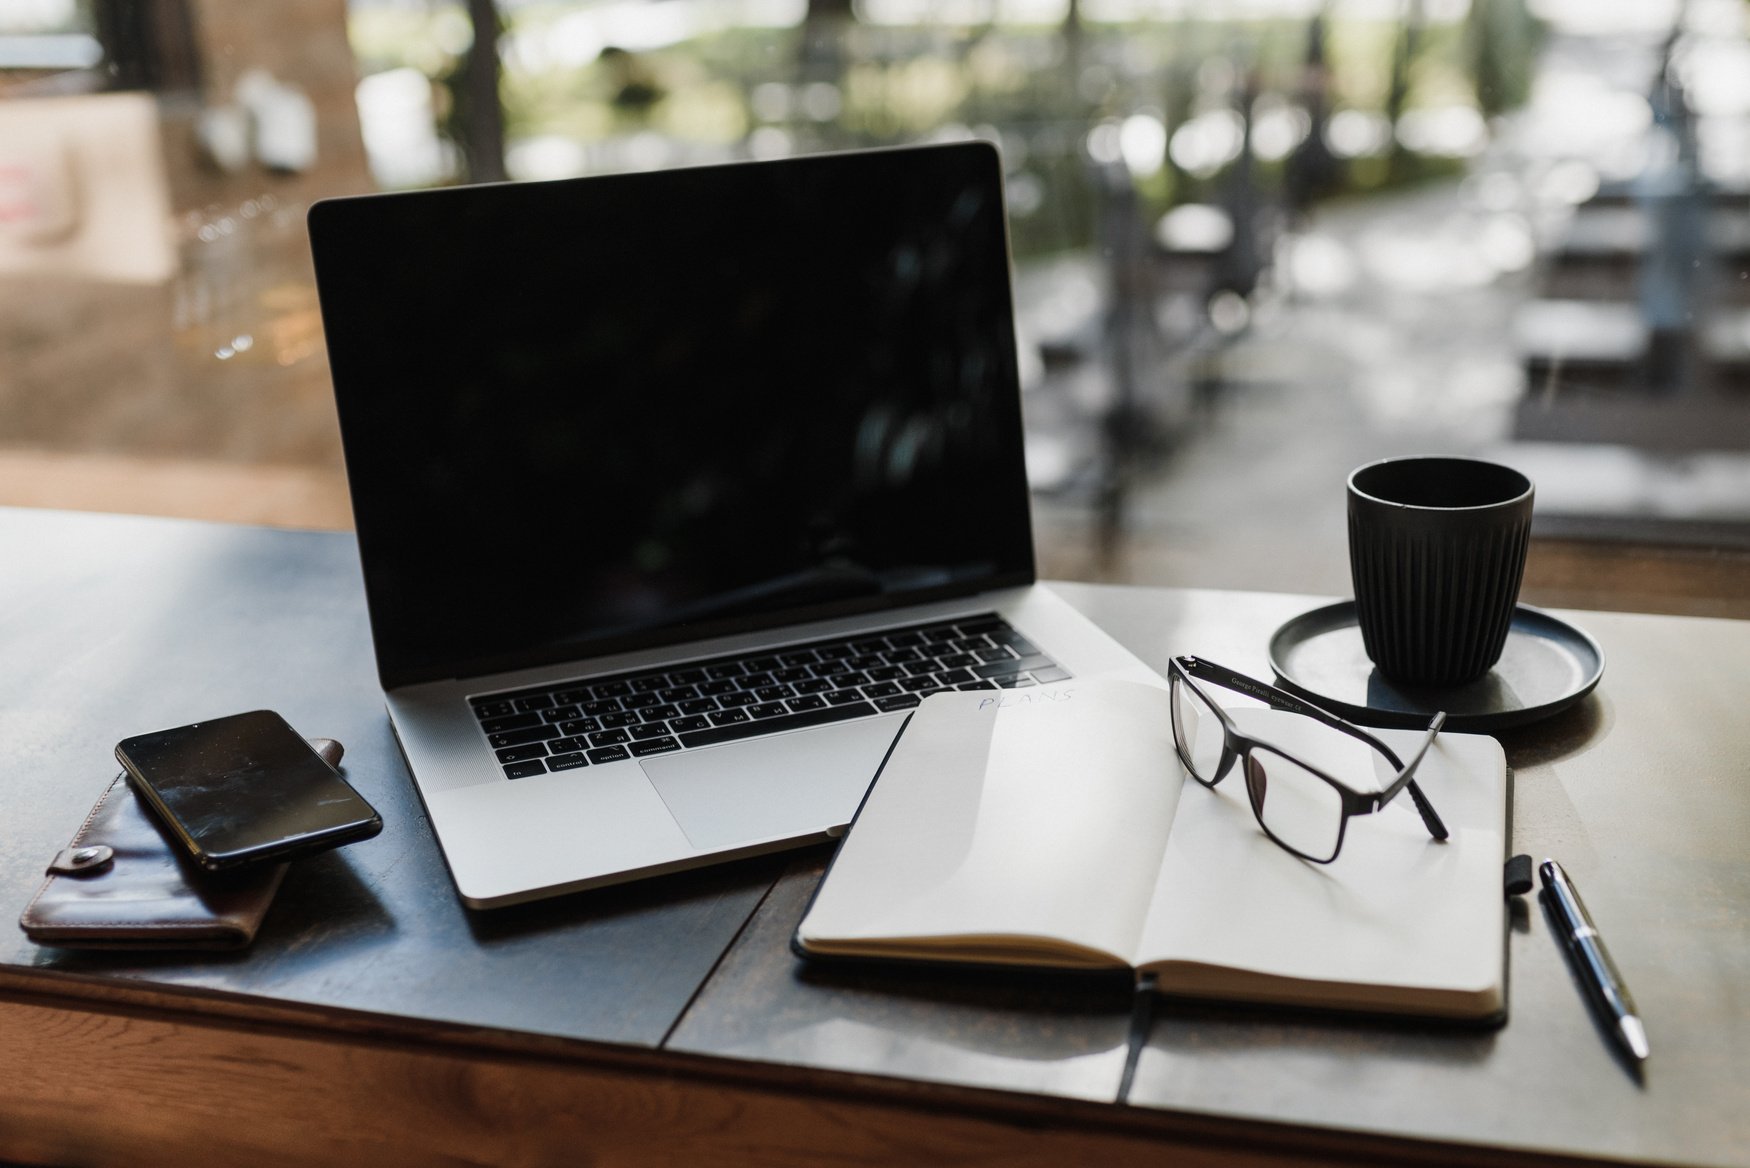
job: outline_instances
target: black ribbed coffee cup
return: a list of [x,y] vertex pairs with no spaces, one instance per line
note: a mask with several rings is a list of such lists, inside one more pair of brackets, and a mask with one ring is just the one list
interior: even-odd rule
[[1529,540],[1534,489],[1529,477],[1508,467],[1476,459],[1428,456],[1384,459],[1353,470],[1347,488],[1350,561],[1360,628],[1367,654],[1384,676],[1407,685],[1442,687],[1462,684],[1486,674],[1501,656],[1517,604]]

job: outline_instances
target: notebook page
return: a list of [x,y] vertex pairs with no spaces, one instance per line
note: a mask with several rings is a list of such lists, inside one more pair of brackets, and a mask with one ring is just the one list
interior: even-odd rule
[[[1190,972],[1178,981],[1184,991],[1278,999],[1284,988],[1269,981],[1285,978],[1325,984],[1294,995],[1311,1000],[1334,993],[1351,1006],[1374,1000],[1408,1009],[1429,992],[1483,1001],[1499,995],[1504,972],[1505,760],[1499,744],[1486,736],[1441,733],[1418,771],[1418,781],[1452,833],[1447,843],[1432,841],[1406,792],[1380,812],[1350,819],[1342,852],[1333,864],[1312,864],[1295,857],[1264,836],[1247,802],[1243,775],[1236,768],[1213,791],[1187,782],[1144,931],[1141,963],[1172,959],[1216,968]],[[1279,743],[1343,777],[1358,776],[1378,789],[1391,778],[1387,763],[1362,743],[1320,728],[1308,718],[1264,709],[1229,711],[1246,732]],[[1423,737],[1414,731],[1382,730],[1377,734],[1406,759]],[[1223,977],[1223,968],[1252,971],[1263,979]]]
[[[1182,785],[1173,757],[1164,690],[1139,683],[1106,681],[1035,691],[978,691],[931,696],[918,708],[842,845],[798,933],[808,946],[897,938],[1053,938],[1120,963],[1135,946]],[[986,942],[948,953],[967,960],[1003,960]]]

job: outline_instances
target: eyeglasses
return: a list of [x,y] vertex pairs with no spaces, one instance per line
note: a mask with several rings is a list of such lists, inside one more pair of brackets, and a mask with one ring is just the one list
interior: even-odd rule
[[[1406,787],[1432,838],[1445,841],[1449,832],[1412,776],[1445,722],[1445,712],[1435,714],[1418,749],[1407,764],[1383,742],[1365,730],[1287,692],[1200,658],[1183,655],[1172,660],[1169,671],[1172,728],[1178,755],[1194,779],[1210,789],[1223,779],[1237,760],[1242,760],[1249,802],[1259,825],[1273,841],[1298,856],[1316,863],[1330,863],[1340,852],[1349,818],[1378,811]],[[1241,732],[1226,712],[1211,699],[1201,683],[1217,685],[1262,700],[1274,708],[1306,716],[1369,745],[1388,761],[1397,777],[1381,791],[1361,791],[1283,749]]]

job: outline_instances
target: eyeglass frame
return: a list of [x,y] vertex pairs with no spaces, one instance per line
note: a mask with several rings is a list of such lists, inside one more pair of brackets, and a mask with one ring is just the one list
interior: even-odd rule
[[[1185,654],[1172,659],[1169,666],[1169,691],[1175,682],[1187,685],[1219,719],[1223,729],[1222,756],[1212,780],[1202,780],[1182,744],[1177,701],[1169,701],[1175,750],[1189,775],[1201,785],[1212,790],[1242,757],[1250,761],[1252,748],[1258,745],[1311,773],[1334,788],[1340,796],[1342,815],[1331,856],[1319,859],[1284,841],[1269,829],[1247,783],[1247,800],[1261,829],[1275,843],[1303,860],[1321,864],[1333,862],[1341,852],[1350,818],[1376,812],[1407,788],[1429,834],[1438,842],[1444,842],[1450,834],[1432,804],[1413,777],[1447,718],[1444,710],[1434,713],[1421,745],[1406,765],[1390,747],[1365,729],[1273,685],[1261,682],[1203,658]],[[1382,790],[1367,792],[1359,790],[1275,744],[1240,731],[1224,709],[1197,683],[1199,679],[1251,696],[1277,709],[1306,716],[1363,742],[1380,752],[1394,768],[1396,778]]]

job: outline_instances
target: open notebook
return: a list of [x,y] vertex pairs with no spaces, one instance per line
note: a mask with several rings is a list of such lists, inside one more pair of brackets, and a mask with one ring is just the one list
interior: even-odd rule
[[[793,945],[802,956],[880,958],[1154,972],[1161,992],[1203,997],[1487,1021],[1504,1019],[1506,768],[1500,744],[1485,736],[1441,733],[1417,774],[1451,831],[1449,841],[1433,842],[1406,797],[1350,823],[1342,854],[1330,865],[1309,864],[1278,847],[1259,830],[1237,771],[1212,791],[1186,778],[1172,745],[1167,690],[1136,682],[1089,682],[1031,701],[1028,691],[945,693],[926,699],[903,730],[799,925]],[[1263,709],[1234,709],[1242,727],[1356,782],[1391,778],[1375,751],[1300,716]],[[1389,729],[1378,735],[1407,758],[1423,736]]]

